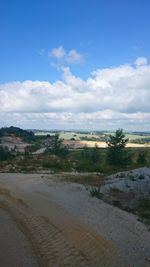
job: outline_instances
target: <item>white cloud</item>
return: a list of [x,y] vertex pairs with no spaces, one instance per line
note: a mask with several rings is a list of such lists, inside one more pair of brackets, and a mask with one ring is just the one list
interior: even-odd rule
[[63,59],[61,58],[65,58],[64,57],[66,53],[66,52],[63,47],[64,46],[60,46],[57,48],[53,48],[48,54],[49,57],[52,57],[58,60]]
[[138,68],[138,66],[147,65],[148,63],[148,61],[146,57],[140,57],[136,59],[135,64]]
[[66,63],[70,65],[71,64],[77,63],[79,64],[83,62],[84,58],[84,56],[78,52],[76,51],[78,50],[73,49],[67,52],[63,47],[64,46],[60,46],[56,48],[53,48],[48,54],[48,56],[57,60],[57,61],[61,60],[61,64],[63,61],[64,65]]
[[83,55],[79,53],[74,49],[70,51],[69,52],[66,58],[66,62],[70,64],[73,63],[82,63],[83,61]]
[[118,67],[101,69],[96,69],[86,81],[73,75],[68,67],[62,67],[62,79],[54,83],[37,81],[14,82],[0,85],[0,124],[4,126],[4,123],[9,124],[25,125],[26,127],[60,128],[80,128],[84,129],[92,127],[94,129],[114,129],[120,127],[133,130],[149,130],[150,114],[150,65],[137,65],[135,66],[126,64]]

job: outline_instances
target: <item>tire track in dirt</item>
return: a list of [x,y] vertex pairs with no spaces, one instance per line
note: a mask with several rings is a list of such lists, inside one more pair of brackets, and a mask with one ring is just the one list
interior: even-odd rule
[[80,225],[72,225],[72,222],[67,221],[65,227],[64,222],[64,218],[62,218],[62,225],[55,224],[54,217],[51,222],[49,219],[42,217],[37,216],[33,211],[22,199],[18,199],[10,194],[9,190],[0,188],[0,207],[7,210],[16,222],[18,226],[23,232],[30,242],[34,253],[36,255],[39,265],[43,267],[54,267],[76,267],[96,267],[124,267],[130,266],[124,262],[121,258],[115,247],[113,245],[111,241],[108,241],[86,228]]
[[80,255],[80,254],[74,247],[67,243],[62,233],[58,231],[58,229],[51,225],[44,222],[43,218],[38,218],[32,214],[30,208],[24,205],[20,205],[21,202],[15,199],[10,196],[9,192],[2,190],[3,196],[1,203],[2,208],[5,208],[9,212],[16,222],[17,224],[29,239],[32,245],[34,252],[38,258],[40,267],[41,266],[89,266],[87,261],[84,256]]

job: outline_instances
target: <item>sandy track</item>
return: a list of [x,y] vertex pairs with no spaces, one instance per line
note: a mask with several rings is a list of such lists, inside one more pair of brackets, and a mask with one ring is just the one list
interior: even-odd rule
[[0,266],[3,267],[10,267],[8,266],[15,267],[19,267],[17,266],[26,267],[36,267],[38,266],[35,258],[34,255],[31,250],[30,243],[28,242],[23,234],[18,228],[15,223],[10,216],[5,210],[1,209],[0,210]]
[[[148,254],[149,239],[150,235],[143,226],[138,221],[137,225],[134,217],[127,214],[96,199],[89,198],[88,194],[81,186],[77,185],[58,183],[53,182],[51,176],[43,176],[36,174],[0,174],[0,204],[3,209],[7,210],[14,220],[19,228],[24,234],[30,243],[33,251],[38,261],[39,266],[57,266],[64,266],[115,267],[133,266],[134,267],[147,267],[150,262],[146,258]],[[139,233],[140,229],[144,232]]]
[[[6,210],[12,216],[18,227],[24,234],[31,244],[33,252],[36,256],[39,266],[78,266],[84,266],[88,267],[95,266],[113,266],[111,267],[129,266],[121,258],[116,248],[112,242],[98,235],[84,225],[79,224],[72,219],[59,207],[54,205],[53,203],[46,203],[45,199],[39,195],[39,199],[40,205],[38,205],[37,200],[33,193],[30,195],[20,191],[13,186],[3,181],[3,187],[0,188],[0,207]],[[39,215],[38,209],[35,210],[35,206],[44,209],[46,207],[48,215],[47,217]],[[33,208],[29,206],[29,202],[33,204]],[[21,194],[23,198],[20,198]],[[26,201],[28,198],[28,204]]]
[[[34,252],[38,258],[39,265],[42,266],[88,266],[88,263],[85,258],[76,251],[74,247],[68,244],[67,243],[61,231],[51,224],[42,218],[35,216],[29,208],[20,201],[15,199],[11,197],[6,190],[1,190],[2,195],[3,193],[2,207],[6,209],[12,216],[19,227],[24,233],[30,241]],[[76,265],[72,264],[75,262]]]
[[[69,222],[67,217],[66,226],[68,227],[63,231],[55,225],[45,218],[41,217],[35,215],[31,209],[22,201],[20,199],[16,199],[10,195],[9,191],[5,189],[0,189],[1,199],[1,207],[9,212],[12,217],[18,226],[23,232],[30,242],[32,246],[33,251],[37,258],[39,266],[95,266],[127,266],[121,260],[115,248],[111,242],[107,241],[103,238],[98,236],[84,227],[78,225],[74,226],[73,222]],[[63,222],[66,220],[63,216]],[[54,209],[53,211],[53,217],[54,215]],[[64,224],[62,228],[64,229]]]

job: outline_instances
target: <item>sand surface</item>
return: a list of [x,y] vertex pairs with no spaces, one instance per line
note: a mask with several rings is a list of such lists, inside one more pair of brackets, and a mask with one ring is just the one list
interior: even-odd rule
[[[7,257],[10,253],[7,244],[14,244],[14,255],[18,250],[18,255],[28,255],[27,258],[30,263],[26,266],[36,266],[33,258],[36,258],[38,266],[55,266],[67,266],[106,267],[122,267],[126,266],[141,267],[150,267],[150,233],[143,223],[137,221],[136,216],[120,210],[107,204],[100,200],[90,197],[84,186],[77,184],[55,181],[55,175],[37,174],[16,174],[0,173],[0,207],[3,208],[0,212],[0,216],[3,220],[1,227],[6,233],[5,222],[11,226],[8,230],[14,235],[2,235],[5,242],[5,247],[1,241],[0,245],[3,246],[3,250],[0,249],[0,260],[6,262]],[[22,245],[18,245],[16,241],[18,237],[18,233],[20,233],[20,241]],[[6,267],[13,266],[9,263],[2,265],[0,261],[0,266]],[[19,248],[26,247],[24,251]],[[25,265],[14,265],[20,267]],[[26,241],[28,245],[24,245]],[[16,229],[14,232],[13,227]]]
[[29,243],[24,235],[19,229],[8,213],[2,209],[0,209],[0,266],[3,267],[9,266],[14,267],[32,267],[32,266],[36,267],[38,266],[35,258],[33,254]]

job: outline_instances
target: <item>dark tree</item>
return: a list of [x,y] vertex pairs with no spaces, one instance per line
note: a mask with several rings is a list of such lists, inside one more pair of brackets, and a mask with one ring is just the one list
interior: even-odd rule
[[126,143],[127,145],[128,140],[125,136],[125,135],[122,129],[117,129],[114,135],[109,135],[109,137],[107,143],[108,147],[107,152],[107,158],[108,162],[112,165],[126,165],[129,161],[129,156],[126,150],[125,149]]
[[34,133],[31,131],[24,130],[17,127],[16,127],[10,126],[12,127],[5,127],[0,129],[0,137],[5,136],[13,135],[18,137],[22,138],[23,141],[28,142],[34,141]]
[[63,144],[63,139],[59,138],[59,135],[57,134],[53,135],[55,136],[51,136],[48,148],[47,147],[46,153],[55,154],[53,155],[61,156],[65,156],[67,154],[68,150]]
[[11,152],[9,151],[7,147],[4,147],[0,146],[0,161],[3,161],[11,159],[13,156]]

